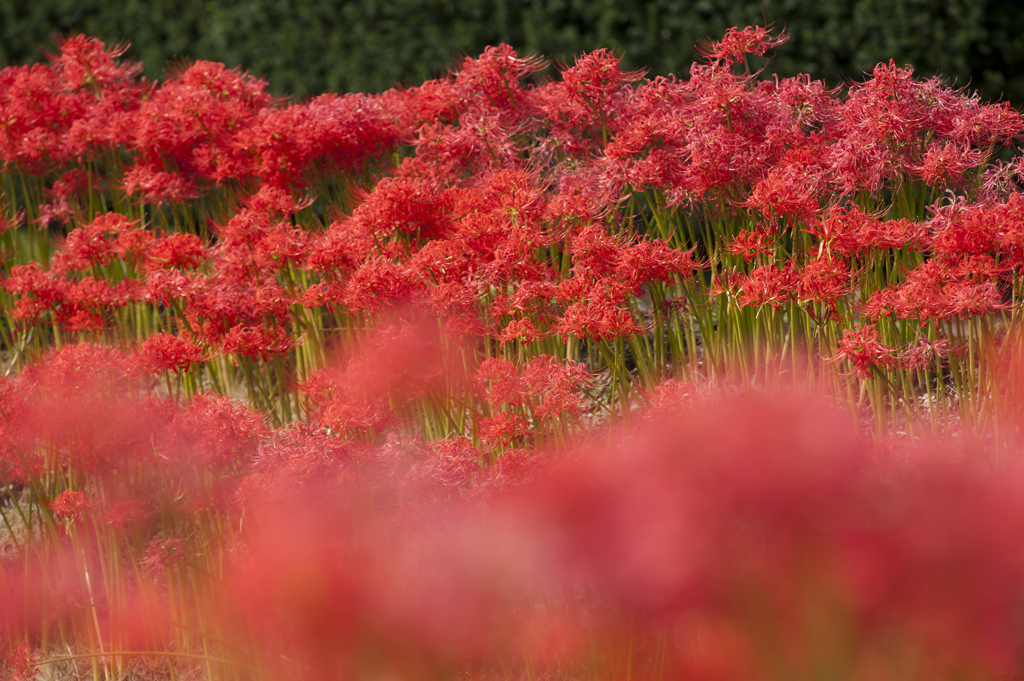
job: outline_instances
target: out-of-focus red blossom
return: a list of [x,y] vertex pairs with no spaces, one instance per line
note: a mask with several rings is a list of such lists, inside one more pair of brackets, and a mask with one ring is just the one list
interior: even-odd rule
[[121,500],[109,508],[104,516],[104,521],[119,531],[123,531],[131,527],[133,523],[143,522],[148,514],[142,502],[136,499]]
[[687,381],[678,381],[670,379],[656,386],[649,396],[649,404],[644,411],[645,419],[655,423],[675,415],[681,409],[687,408],[701,393],[697,386]]
[[[688,402],[689,387],[665,386],[663,416],[606,449],[581,449],[500,501],[463,496],[448,512],[435,506],[445,490],[460,489],[488,473],[465,440],[432,447],[436,459],[427,459],[390,484],[430,484],[404,499],[413,508],[389,517],[359,495],[379,496],[379,488],[347,485],[345,496],[310,490],[280,507],[268,507],[235,579],[230,607],[221,611],[246,641],[253,635],[300,664],[312,678],[342,678],[354,668],[411,673],[440,664],[479,665],[496,654],[514,665],[525,639],[534,663],[552,651],[583,656],[584,641],[603,641],[598,655],[606,664],[629,649],[662,651],[633,658],[636,673],[709,674],[722,679],[750,678],[771,663],[789,675],[801,675],[823,659],[852,677],[899,672],[902,657],[924,648],[944,651],[929,659],[929,671],[942,678],[959,673],[999,675],[1019,665],[1018,592],[1024,589],[1024,554],[1006,539],[1024,528],[1020,477],[1015,464],[998,471],[933,445],[873,447],[839,414],[822,407],[819,401],[787,395],[729,397],[709,394],[698,403]],[[765,648],[766,625],[774,644]]]
[[259,444],[267,435],[267,428],[260,414],[233,401],[228,396],[200,393],[182,410],[176,413],[167,430],[165,446],[169,452],[181,457],[185,461],[197,461],[217,469],[232,469],[245,464],[256,452]]
[[141,564],[146,570],[156,573],[160,573],[186,562],[190,557],[190,549],[180,537],[158,538],[152,540],[147,547],[146,555]]
[[435,326],[422,319],[397,317],[367,334],[356,346],[361,348],[347,357],[339,357],[335,365],[315,372],[301,389],[310,398],[313,417],[326,427],[380,430],[396,418],[395,409],[402,410],[412,403],[439,391],[445,385],[455,388],[464,381],[457,371],[446,374],[445,367],[459,366],[453,360],[458,349],[443,342]]
[[512,644],[504,627],[513,622],[507,576],[510,562],[478,542],[478,532],[449,511],[439,525],[437,515],[409,516],[403,524],[383,523],[364,513],[356,490],[345,501],[332,494],[319,494],[315,504],[306,499],[273,510],[259,522],[263,530],[251,545],[251,552],[231,581],[231,605],[244,638],[260,631],[260,640],[286,657],[273,654],[266,658],[281,667],[277,673],[295,673],[294,659],[305,667],[310,678],[350,678],[357,670],[418,676],[440,667],[482,660],[493,650]]
[[[1020,472],[1015,464],[999,473],[983,462],[971,463],[935,445],[877,459],[841,416],[804,399],[774,396],[719,399],[659,421],[648,432],[624,441],[604,456],[591,452],[571,460],[530,490],[511,516],[536,520],[524,534],[543,538],[534,546],[549,547],[554,561],[540,568],[547,577],[591,585],[609,601],[608,618],[629,616],[649,624],[652,640],[669,636],[668,669],[680,678],[712,664],[719,678],[749,678],[773,663],[786,676],[802,674],[825,658],[848,674],[897,672],[897,660],[920,649],[943,651],[932,657],[928,667],[935,676],[1006,673],[1020,665],[1020,632],[1011,624],[1019,615],[1020,602],[1008,594],[1024,589],[1024,553],[998,538],[1024,527]],[[711,627],[728,638],[729,645],[694,646],[691,637]],[[772,633],[772,649],[764,648],[766,625]],[[590,631],[600,627],[601,617],[588,623]]]

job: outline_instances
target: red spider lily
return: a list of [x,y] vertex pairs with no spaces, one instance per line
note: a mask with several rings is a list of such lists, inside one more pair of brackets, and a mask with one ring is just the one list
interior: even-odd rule
[[348,275],[358,267],[371,253],[375,247],[373,233],[357,221],[349,219],[333,222],[324,233],[311,241],[307,264],[312,270],[332,275]]
[[18,378],[30,386],[37,387],[47,394],[58,396],[63,395],[71,396],[78,392],[102,386],[104,382],[115,383],[123,375],[125,366],[123,353],[114,348],[86,343],[69,344],[60,350],[50,352],[39,362],[27,367]]
[[[451,282],[434,285],[428,291],[428,310],[437,317],[444,324],[467,325],[467,332],[475,334],[483,332],[483,326],[476,311],[480,295],[478,287],[470,286],[463,282]],[[458,335],[453,330],[451,335]],[[470,332],[470,327],[476,331]]]
[[217,469],[230,469],[248,462],[255,454],[260,443],[267,435],[267,429],[260,414],[234,402],[226,396],[203,393],[198,393],[184,409],[176,413],[168,426],[163,445],[167,453],[179,457],[184,461],[198,461]]
[[673,416],[678,413],[680,409],[688,407],[698,396],[700,391],[692,382],[669,380],[655,386],[649,397],[649,404],[644,412],[645,419],[655,424]]
[[265,326],[248,326],[239,324],[230,328],[224,336],[221,342],[221,348],[225,354],[241,355],[256,359],[266,360],[272,357],[285,355],[299,343],[292,338],[286,328],[269,328]]
[[766,177],[755,186],[747,202],[748,207],[759,209],[774,225],[780,216],[790,216],[794,219],[809,221],[816,217],[820,208],[817,198],[821,181],[822,172],[817,155],[811,150],[805,151],[801,149],[787,153],[782,163],[769,171]]
[[209,280],[204,275],[188,274],[176,271],[166,271],[158,270],[150,274],[146,281],[143,295],[146,300],[169,306],[175,303],[188,302],[194,299],[207,284]]
[[925,154],[920,165],[912,168],[912,172],[916,173],[927,185],[961,186],[965,173],[982,165],[985,159],[982,150],[953,142],[948,142],[941,146],[931,146]]
[[52,268],[55,273],[62,274],[70,270],[87,270],[93,267],[102,267],[108,265],[116,257],[121,255],[117,246],[121,236],[132,229],[135,223],[124,216],[116,213],[108,213],[96,217],[91,223],[70,231],[60,249],[53,259]]
[[488,404],[493,408],[507,404],[515,406],[520,405],[526,392],[526,387],[512,361],[502,358],[486,358],[480,365],[476,373],[476,379],[479,385],[484,391]]
[[61,198],[53,202],[44,205],[39,208],[39,216],[34,220],[34,224],[38,225],[41,230],[49,227],[55,223],[62,226],[68,224],[74,217],[74,210],[66,198]]
[[309,207],[314,201],[310,196],[303,200],[297,200],[290,191],[270,184],[261,184],[256,192],[245,199],[244,203],[246,207],[258,213],[264,213],[276,217],[288,217],[299,211]]
[[46,170],[39,165],[44,159],[59,163],[79,157],[100,148],[111,148],[124,141],[131,130],[131,120],[141,100],[152,88],[136,78],[142,66],[116,62],[124,48],[108,49],[97,39],[80,35],[61,41],[57,55],[49,55],[49,64],[26,69],[6,68],[0,80],[8,116],[5,126],[8,134],[5,158],[42,175]]
[[705,56],[710,60],[721,61],[728,65],[743,61],[747,54],[753,54],[759,57],[763,57],[767,50],[782,44],[788,41],[789,36],[783,33],[773,37],[765,27],[751,26],[741,29],[729,28],[721,41],[711,43],[702,50]]
[[474,446],[468,438],[460,436],[430,442],[430,455],[412,469],[404,482],[421,495],[424,487],[434,492],[436,500],[439,492],[446,495],[469,489],[476,478],[485,476],[480,464],[485,458],[482,452]]
[[[318,96],[305,103],[269,111],[250,127],[239,130],[235,144],[240,149],[249,150],[256,158],[256,172],[266,187],[304,189],[316,172],[349,172],[360,169],[367,160],[382,157],[393,149],[399,140],[408,135],[408,131],[395,124],[382,97],[357,93],[343,95],[327,94]],[[235,168],[220,169],[220,174],[225,180]]]
[[[0,136],[0,156],[6,164],[13,164],[39,176],[45,174],[49,165],[64,166],[70,159],[72,149],[63,144],[70,128],[76,121],[89,117],[90,108],[98,106],[96,93],[79,91],[62,78],[61,69],[46,65],[35,65],[30,67],[9,67],[0,71],[0,102],[5,112],[4,135]],[[91,39],[69,40],[71,48]],[[115,116],[110,122],[115,130],[120,129]],[[97,44],[102,51],[102,42]],[[74,60],[69,53],[69,62]]]
[[204,355],[203,350],[191,340],[164,333],[157,333],[146,339],[132,359],[140,372],[145,373],[162,373],[166,371],[179,371],[186,370],[195,363],[203,361]]
[[57,45],[58,54],[49,56],[49,60],[56,69],[64,87],[70,90],[75,90],[85,87],[91,87],[98,90],[119,82],[130,82],[140,75],[143,69],[142,65],[133,63],[119,64],[116,60],[122,56],[129,47],[127,43],[109,48],[96,38],[79,34],[59,41]]
[[0,202],[0,235],[18,228],[24,221],[24,212],[20,210],[11,215],[5,207]]
[[510,122],[516,122],[523,114],[525,109],[523,105],[526,95],[521,83],[524,78],[544,67],[544,61],[536,57],[520,58],[514,49],[508,44],[489,47],[476,59],[467,57],[454,75],[454,90],[463,97],[462,104],[469,110],[493,110],[508,118]]
[[1024,226],[1024,205],[1020,196],[1014,193],[1004,201],[990,204],[968,205],[962,201],[957,201],[945,206],[934,206],[929,209],[934,213],[928,224],[932,233],[932,247],[935,252],[952,258],[963,256],[987,254],[996,255],[1004,248],[1015,255],[1020,251],[1017,247],[1018,236]]
[[423,289],[422,281],[407,268],[381,257],[374,257],[366,260],[351,276],[345,288],[344,302],[351,310],[367,310],[376,311],[397,308],[409,303],[414,295]]
[[217,182],[225,178],[251,175],[254,171],[252,161],[235,144],[235,136],[243,129],[255,122],[259,113],[274,102],[265,91],[266,83],[237,70],[229,70],[221,64],[199,61],[169,78],[139,109],[136,128],[129,147],[138,153],[148,166],[158,171],[163,169],[163,159],[171,160],[189,184],[203,178]]
[[62,299],[62,285],[57,281],[47,276],[36,261],[25,265],[15,265],[11,267],[10,275],[4,282],[4,287],[9,293],[22,296],[16,303],[17,307],[14,315],[16,319],[35,320],[45,310],[56,306]]
[[990,209],[985,206],[967,206],[962,202],[957,201],[945,206],[931,206],[933,216],[928,224],[933,235],[931,246],[936,253],[955,257],[962,255],[977,255],[994,252],[1000,236],[1015,223],[1019,223],[1024,217],[1024,213],[1020,213],[1019,202],[994,206]]
[[176,233],[156,238],[147,243],[143,255],[146,269],[151,272],[172,268],[191,270],[197,269],[206,262],[209,256],[200,239],[195,234],[181,233]]
[[806,231],[820,239],[826,249],[844,255],[861,256],[874,250],[907,249],[921,250],[927,242],[927,232],[925,224],[906,219],[888,220],[879,220],[872,216],[864,213],[854,204],[836,205],[829,208],[827,216],[809,221]]
[[509,447],[512,443],[526,438],[530,432],[530,427],[525,415],[506,412],[498,412],[493,416],[482,418],[480,426],[480,435],[487,442],[500,447]]
[[621,258],[623,245],[615,237],[609,236],[600,225],[588,225],[574,234],[571,249],[574,267],[587,271],[596,275],[610,275],[615,271],[616,265]]
[[900,368],[912,370],[929,366],[934,361],[948,356],[951,351],[947,340],[931,341],[922,338],[915,344],[901,351],[899,361]]
[[559,146],[572,153],[580,153],[594,150],[594,145],[606,144],[612,134],[618,132],[626,118],[619,116],[630,95],[630,84],[640,80],[644,71],[622,72],[619,59],[608,49],[600,49],[578,57],[574,65],[561,71],[561,80],[552,82],[532,91],[531,96],[537,109],[552,122],[552,135]]
[[584,407],[581,392],[590,386],[591,377],[583,365],[569,360],[560,360],[548,355],[540,355],[518,370],[511,361],[500,358],[490,358],[482,362],[477,372],[477,381],[490,407],[494,409],[507,405],[517,407],[528,405],[536,418],[558,417],[568,414],[578,417]]
[[381,180],[355,211],[352,219],[380,239],[385,239],[396,233],[412,237],[415,243],[423,239],[443,239],[450,231],[451,212],[454,206],[452,193],[424,179],[409,177],[394,177]]
[[572,360],[558,360],[548,355],[540,355],[530,361],[523,371],[523,379],[530,392],[531,397],[535,400],[539,398],[540,403],[531,410],[537,418],[558,417],[565,415],[579,416],[584,407],[582,391],[591,386],[591,378],[585,366]]
[[775,263],[756,268],[747,275],[736,276],[732,284],[739,288],[737,299],[740,305],[745,306],[762,307],[768,304],[777,309],[789,301],[797,292],[800,280],[794,271],[791,261],[780,267]]
[[4,667],[6,673],[12,681],[31,681],[38,678],[40,671],[38,664],[42,661],[43,657],[41,653],[33,652],[29,644],[24,641],[11,648],[4,658]]
[[173,537],[171,538],[157,538],[151,541],[147,548],[146,556],[142,562],[144,569],[153,573],[160,574],[188,560],[190,552],[189,548],[181,538]]
[[768,256],[774,251],[774,237],[764,229],[759,227],[753,231],[742,230],[727,247],[729,254],[735,257],[742,257],[747,264],[764,256]]
[[621,257],[616,266],[615,274],[635,297],[641,295],[644,288],[652,282],[675,283],[678,277],[686,277],[701,269],[701,265],[694,259],[694,249],[683,251],[670,248],[659,239],[649,239],[633,244],[621,251]]
[[58,179],[54,181],[48,192],[48,198],[67,201],[73,198],[88,187],[89,179],[87,174],[78,169],[72,169],[62,174]]
[[65,490],[58,495],[49,506],[56,519],[68,524],[83,516],[84,514],[91,506],[84,492]]
[[[839,320],[838,301],[852,290],[852,277],[847,263],[838,258],[818,257],[808,262],[800,274],[796,287],[796,299],[801,302],[811,302],[816,303],[830,310],[832,320]],[[819,321],[830,317],[823,314]]]
[[159,206],[166,204],[178,204],[199,196],[199,190],[194,181],[181,173],[164,171],[161,166],[137,163],[126,171],[122,179],[122,189],[128,196],[141,195],[143,202]]
[[583,338],[591,338],[598,341],[632,336],[640,332],[640,327],[633,313],[622,306],[624,299],[622,287],[615,281],[599,280],[587,292],[587,298],[579,300],[568,305],[556,327],[556,334],[563,336],[573,335]]
[[424,176],[440,184],[449,178],[519,166],[526,151],[521,145],[524,129],[506,127],[499,113],[485,110],[468,112],[463,115],[459,126],[444,126],[434,123],[425,125],[418,130],[414,145],[418,153],[414,158],[405,159],[399,169],[400,174]]
[[118,501],[108,510],[104,516],[104,522],[118,530],[123,531],[129,528],[136,523],[140,523],[150,515],[146,510],[142,502],[136,499]]
[[993,268],[994,262],[990,260],[979,270],[971,272],[978,267],[978,262],[966,257],[952,262],[935,259],[926,262],[909,273],[905,283],[895,287],[876,290],[862,307],[868,317],[875,319],[883,315],[895,315],[900,318],[914,318],[922,320],[951,318],[994,313],[1007,308],[998,278],[1002,268]]
[[880,342],[877,328],[873,326],[865,326],[857,325],[851,329],[844,329],[843,336],[837,343],[837,351],[833,357],[833,361],[849,360],[853,365],[856,372],[863,378],[867,379],[872,377],[872,368],[888,369],[897,365],[897,359],[895,351],[890,347]]
[[518,341],[524,343],[531,343],[548,336],[537,329],[531,319],[525,318],[511,321],[495,338],[501,342],[502,346],[509,342]]
[[[184,312],[191,332],[199,335],[208,346],[217,346],[232,329],[238,327],[235,338],[245,345],[244,337],[254,341],[258,335],[273,346],[286,342],[281,330],[287,331],[289,327],[289,307],[293,298],[275,284],[267,284],[257,287],[225,277],[214,278],[175,276],[161,272],[150,276],[148,288],[151,295],[184,294],[174,302],[187,303]],[[264,326],[270,330],[265,333],[246,331]]]

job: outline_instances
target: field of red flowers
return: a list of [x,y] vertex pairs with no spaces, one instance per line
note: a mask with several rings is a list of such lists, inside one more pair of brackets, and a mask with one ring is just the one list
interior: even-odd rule
[[835,91],[808,77],[765,80],[755,65],[786,37],[750,26],[708,44],[687,78],[623,72],[614,53],[599,49],[540,78],[547,64],[502,45],[465,60],[447,77],[379,94],[326,94],[298,104],[272,98],[260,78],[207,61],[180,66],[158,84],[93,37],[66,38],[48,63],[0,70],[0,629],[1,679],[183,679],[1010,679],[1024,674],[1024,346],[1019,335],[1024,259],[1024,116],[891,63]]

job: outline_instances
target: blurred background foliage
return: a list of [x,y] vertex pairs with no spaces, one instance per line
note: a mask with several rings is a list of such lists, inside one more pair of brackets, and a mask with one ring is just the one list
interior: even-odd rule
[[477,55],[488,45],[507,42],[524,54],[539,53],[559,63],[573,61],[573,55],[606,46],[623,55],[626,68],[646,67],[650,76],[669,73],[686,74],[702,41],[720,38],[728,27],[768,23],[788,31],[792,40],[778,49],[767,70],[783,77],[805,72],[834,86],[846,79],[858,79],[881,60],[913,65],[918,76],[940,75],[959,86],[968,85],[990,100],[1006,99],[1024,105],[1024,8],[1014,0],[585,0],[0,0],[0,56],[8,65],[39,60],[58,34],[85,32],[111,43],[131,41],[130,57],[144,62],[149,76],[156,78],[184,59],[206,59],[244,67],[267,78],[274,93],[300,96],[329,91],[381,91],[397,83],[414,84],[443,73],[462,55]]

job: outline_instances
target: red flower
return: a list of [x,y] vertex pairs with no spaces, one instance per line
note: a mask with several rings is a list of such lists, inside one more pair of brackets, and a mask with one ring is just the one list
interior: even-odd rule
[[62,40],[58,43],[59,54],[50,57],[50,62],[55,66],[64,87],[71,90],[88,87],[98,90],[120,82],[131,82],[142,73],[143,65],[134,63],[120,64],[115,61],[126,52],[129,46],[127,42],[109,48],[99,39],[79,34],[73,37]]
[[743,61],[747,54],[753,54],[759,57],[763,57],[767,50],[787,42],[790,37],[783,32],[773,37],[765,27],[755,26],[749,26],[742,29],[734,27],[727,29],[726,34],[720,42],[713,42],[703,48],[702,52],[708,59],[723,62],[728,65]]
[[56,519],[69,524],[81,516],[88,510],[90,505],[84,492],[65,490],[58,495],[51,503],[49,507]]
[[4,666],[11,681],[31,681],[38,678],[40,671],[38,666],[43,660],[43,654],[33,651],[27,642],[21,642],[17,646],[13,646],[4,658]]
[[858,325],[851,329],[844,329],[842,338],[837,343],[837,351],[832,360],[836,361],[849,360],[862,378],[872,378],[872,367],[889,368],[896,366],[897,360],[893,349],[879,341],[878,329],[873,326],[862,326]]
[[263,326],[250,326],[239,324],[232,327],[222,339],[222,348],[225,353],[243,355],[255,359],[267,359],[274,356],[284,355],[296,346],[296,342],[290,335],[287,329],[282,327],[270,328]]
[[111,507],[104,517],[105,521],[119,531],[123,531],[129,528],[133,523],[140,522],[145,519],[148,515],[143,505],[139,500],[129,500],[119,501]]
[[760,226],[753,231],[743,230],[726,247],[729,254],[735,257],[742,257],[748,265],[754,260],[771,254],[775,247],[774,238],[767,230]]
[[204,358],[202,350],[190,340],[169,334],[161,333],[156,333],[145,340],[133,358],[139,370],[146,373],[162,373],[168,371],[181,371],[189,368],[192,364],[202,362]]
[[480,432],[482,438],[487,441],[507,448],[512,442],[526,437],[530,429],[526,417],[521,414],[514,414],[506,412],[499,412],[493,416],[481,419]]
[[748,306],[761,307],[768,304],[777,309],[788,302],[798,289],[799,280],[793,269],[792,261],[788,261],[781,267],[774,263],[756,268],[748,275],[735,277],[733,285],[739,286],[738,301],[741,306]]

